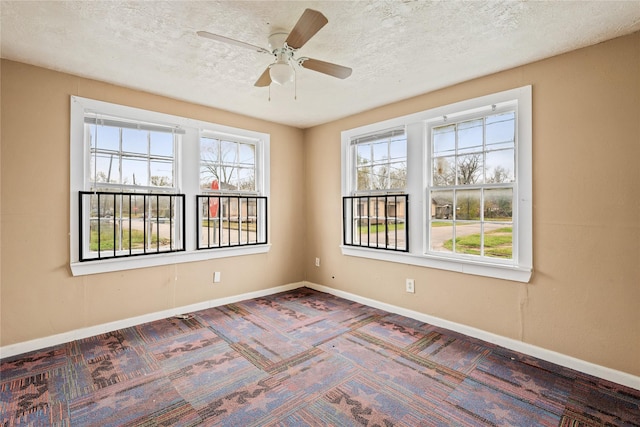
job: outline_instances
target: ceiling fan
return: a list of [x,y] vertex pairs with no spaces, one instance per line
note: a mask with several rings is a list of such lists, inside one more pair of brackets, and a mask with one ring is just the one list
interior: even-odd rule
[[349,77],[352,72],[351,68],[307,57],[296,57],[297,51],[315,35],[329,20],[321,13],[311,9],[306,9],[290,33],[282,32],[276,32],[270,35],[268,39],[269,49],[205,31],[198,31],[196,35],[236,46],[250,49],[260,53],[268,54],[274,56],[275,62],[269,65],[255,83],[255,87],[262,87],[269,86],[272,82],[283,85],[293,80],[295,74],[294,65],[342,79]]

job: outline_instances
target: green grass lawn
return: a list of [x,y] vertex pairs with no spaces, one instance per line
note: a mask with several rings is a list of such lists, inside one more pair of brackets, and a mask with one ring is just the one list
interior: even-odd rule
[[[485,256],[491,257],[512,259],[512,227],[505,227],[485,233],[484,240],[484,246]],[[481,238],[480,234],[473,234],[467,236],[456,238],[456,252],[464,254],[481,255]],[[453,250],[453,240],[451,239],[444,242],[443,246],[449,250]]]
[[[122,234],[122,248],[128,250],[131,242],[131,249],[143,249],[144,245],[144,235],[143,231],[137,230],[131,230],[131,234],[129,234],[129,230],[125,229]],[[100,236],[100,250],[114,250],[114,241],[113,228],[110,227],[106,229],[101,227]],[[90,250],[94,251],[98,251],[98,234],[97,230],[92,230],[90,238]],[[151,244],[157,244],[158,240],[157,234],[153,234]],[[160,244],[169,244],[169,239],[161,239]]]

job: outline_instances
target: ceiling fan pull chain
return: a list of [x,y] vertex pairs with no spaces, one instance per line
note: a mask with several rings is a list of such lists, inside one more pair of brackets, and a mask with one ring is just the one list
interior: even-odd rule
[[268,100],[270,103],[271,99],[271,84],[269,84],[269,93]]

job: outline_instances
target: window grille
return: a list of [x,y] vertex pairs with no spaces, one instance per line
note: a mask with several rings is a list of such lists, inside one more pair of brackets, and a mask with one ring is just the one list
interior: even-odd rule
[[115,192],[101,192],[79,191],[79,217],[87,219],[79,222],[80,261],[126,257],[184,251],[184,237],[185,194]]
[[197,195],[198,212],[197,223],[197,249],[210,249],[263,244],[267,244],[267,197],[261,196],[212,195]]
[[343,197],[343,245],[407,252],[409,247],[408,234],[408,194],[400,195],[383,195],[349,196]]
[[495,262],[508,261],[514,258],[513,236],[517,234],[517,220],[514,216],[514,199],[516,195],[516,144],[516,113],[513,107],[496,111],[495,105],[489,114],[480,112],[463,120],[434,125],[430,129],[431,185],[427,190],[431,211],[427,219],[429,226],[429,251],[442,255],[477,257]]

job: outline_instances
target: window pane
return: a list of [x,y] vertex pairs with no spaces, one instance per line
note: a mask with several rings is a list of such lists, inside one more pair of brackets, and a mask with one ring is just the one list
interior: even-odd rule
[[513,147],[515,139],[515,111],[486,117],[486,137],[487,149],[500,148],[506,148]]
[[98,154],[91,160],[91,178],[93,182],[100,183],[108,182],[113,183],[117,183],[119,180],[119,164],[118,166],[119,157],[114,154]]
[[503,223],[485,223],[484,248],[484,256],[495,258],[509,259],[513,259],[513,225],[510,221]]
[[385,189],[389,188],[388,173],[388,167],[386,164],[382,166],[375,166],[372,168],[373,172],[373,189]]
[[173,162],[161,161],[150,161],[151,175],[150,180],[151,185],[155,186],[164,187],[173,187]]
[[457,220],[480,220],[480,200],[481,190],[458,190],[456,193],[455,218]]
[[234,191],[238,189],[237,174],[236,168],[232,166],[222,166],[216,169],[221,173],[218,176],[220,185],[220,189],[225,190],[229,190]]
[[449,125],[438,127],[433,129],[433,152],[434,156],[439,156],[453,154],[455,150],[455,125]]
[[245,191],[255,191],[255,174],[253,168],[238,168],[238,189]]
[[458,123],[458,153],[465,153],[481,151],[483,146],[483,119],[479,119]]
[[[462,223],[456,222],[455,235],[456,233],[455,243],[453,247],[454,252],[467,255],[481,255],[482,239],[481,233],[482,231],[482,226],[480,222],[466,222]],[[445,242],[446,247],[449,242]]]
[[485,220],[511,222],[513,219],[513,191],[510,187],[503,189],[488,189],[484,190],[484,216]]
[[240,156],[239,163],[246,165],[255,165],[255,146],[251,144],[247,144],[241,143],[239,146],[239,152]]
[[433,186],[442,186],[455,185],[455,159],[454,155],[449,157],[437,157],[433,159]]
[[200,170],[200,188],[203,189],[208,190],[212,188],[212,182],[217,179],[217,175],[214,173],[216,168],[212,165],[207,164],[205,165],[201,165]]
[[148,180],[147,161],[131,158],[122,158],[122,184],[141,186],[147,186],[150,184]]
[[453,222],[454,196],[454,192],[450,190],[448,191],[435,191],[431,192],[431,205],[430,238],[429,247],[431,251],[446,252],[453,252]]
[[435,220],[443,220],[441,219],[452,220],[453,218],[453,210],[454,206],[453,191],[432,191],[431,194],[431,218]]
[[434,251],[451,253],[453,250],[453,221],[436,220],[431,222],[430,237],[430,250]]
[[219,154],[220,144],[219,140],[211,138],[206,138],[204,137],[200,139],[200,148],[201,158],[202,162],[219,162]]
[[365,164],[370,164],[372,161],[371,152],[371,148],[370,144],[358,144],[356,150],[357,148],[357,161],[358,165]]
[[391,141],[389,149],[391,159],[406,159],[406,136],[401,139],[396,139]]
[[357,172],[357,190],[368,190],[372,188],[372,184],[371,167],[367,166],[368,167],[358,167]]
[[135,129],[128,129],[124,128],[126,129],[122,129],[122,151],[124,152],[142,154],[148,154],[148,133],[149,132]]
[[91,127],[92,133],[92,137],[95,130],[97,132],[95,142],[95,147],[99,150],[106,150],[119,151],[120,147],[119,143],[120,139],[119,128],[110,126],[94,126],[86,125]]
[[150,147],[150,156],[156,156],[173,157],[174,146],[173,142],[174,138],[173,134],[164,132],[150,132],[150,139],[151,140]]
[[486,153],[486,183],[506,183],[515,181],[515,175],[514,171],[515,163],[515,153],[513,149],[506,149],[508,150],[491,151]]
[[221,141],[221,152],[222,162],[228,164],[233,164],[237,163],[237,158],[238,144],[235,142],[225,141]]
[[390,181],[389,188],[394,189],[404,189],[406,185],[406,179],[407,169],[406,162],[397,162],[390,164]]
[[482,154],[471,154],[458,157],[458,166],[457,171],[458,185],[464,185],[482,183],[483,179],[483,169]]
[[388,160],[389,156],[388,150],[389,146],[387,141],[384,142],[372,144],[373,154],[373,162],[379,162],[383,160]]

